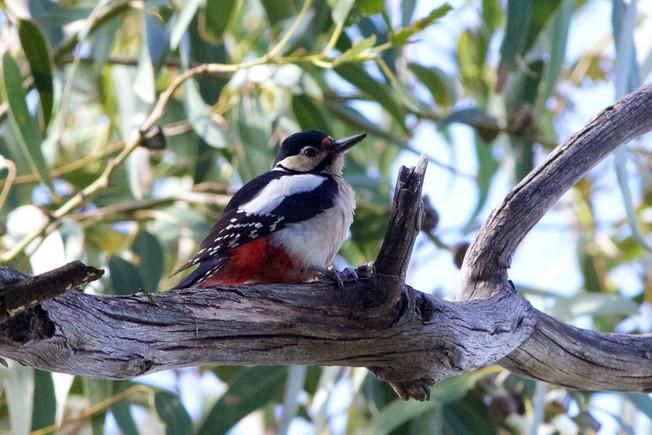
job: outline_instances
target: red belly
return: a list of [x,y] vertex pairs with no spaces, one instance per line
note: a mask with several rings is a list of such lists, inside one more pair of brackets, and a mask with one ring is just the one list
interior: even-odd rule
[[293,283],[310,281],[314,276],[316,271],[302,265],[300,261],[291,258],[283,248],[269,244],[268,237],[263,237],[231,250],[228,262],[204,282],[208,285],[252,283]]

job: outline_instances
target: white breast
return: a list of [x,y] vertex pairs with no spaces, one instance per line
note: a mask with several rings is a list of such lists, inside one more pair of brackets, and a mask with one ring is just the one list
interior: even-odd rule
[[353,220],[355,205],[354,191],[340,176],[334,176],[338,186],[338,193],[333,207],[304,222],[289,224],[283,229],[276,232],[271,236],[271,242],[276,245],[281,245],[293,257],[302,260],[307,268],[323,269],[331,264],[333,259],[341,246]]

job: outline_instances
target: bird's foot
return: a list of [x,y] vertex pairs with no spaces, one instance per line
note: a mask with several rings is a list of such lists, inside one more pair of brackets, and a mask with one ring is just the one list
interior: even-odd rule
[[358,274],[355,269],[349,268],[345,268],[344,270],[340,271],[331,266],[329,268],[319,272],[317,276],[319,281],[329,280],[333,281],[339,289],[344,289],[344,283],[354,281],[358,279]]
[[354,271],[356,272],[358,279],[366,279],[371,278],[373,274],[374,263],[375,262],[371,261],[370,262],[357,267]]

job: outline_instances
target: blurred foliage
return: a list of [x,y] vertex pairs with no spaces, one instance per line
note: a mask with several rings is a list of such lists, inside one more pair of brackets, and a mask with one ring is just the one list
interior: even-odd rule
[[[558,142],[557,127],[573,110],[574,92],[612,79],[627,90],[651,73],[652,55],[615,61],[608,49],[614,38],[609,28],[575,58],[566,54],[574,19],[595,1],[480,0],[451,2],[360,0],[237,0],[137,1],[33,0],[0,3],[2,70],[0,77],[0,261],[24,271],[40,272],[76,258],[108,270],[107,277],[87,290],[106,295],[170,288],[174,283],[168,273],[191,255],[237,187],[270,167],[276,146],[283,137],[299,129],[320,128],[337,137],[365,130],[371,137],[350,153],[346,174],[356,191],[359,206],[351,234],[340,255],[354,266],[374,259],[384,234],[397,158],[419,152],[411,141],[424,127],[435,126],[455,154],[453,127],[470,129],[477,172],[469,176],[426,150],[433,165],[475,186],[477,193],[468,221],[459,222],[458,239],[446,243],[436,224],[448,206],[433,203],[427,239],[457,258],[484,212],[497,173],[516,183]],[[599,429],[589,393],[576,393],[526,380],[492,367],[437,384],[428,403],[398,402],[392,390],[362,369],[304,367],[202,367],[120,382],[64,377],[12,364],[1,371],[0,432],[22,434],[34,429],[37,433],[223,433],[238,423],[242,433],[304,430],[308,433],[366,433],[373,434],[536,433],[537,427],[593,433]],[[643,146],[625,156],[637,177],[628,218],[605,227],[596,216],[595,198],[602,185],[598,176],[589,175],[579,183],[565,207],[577,228],[577,259],[584,280],[581,293],[564,298],[544,289],[519,287],[528,297],[544,302],[550,313],[564,320],[589,319],[595,328],[611,331],[620,323],[632,332],[642,332],[652,299],[652,258],[639,239],[651,229],[652,179],[649,175],[652,152]],[[631,19],[631,2],[613,0],[613,23],[621,52],[632,49],[634,30],[651,18]],[[419,56],[433,31],[453,35],[456,41],[445,59]],[[634,300],[623,298],[610,277],[623,267],[637,270],[639,292]],[[184,72],[188,78],[172,95],[154,129],[137,134],[161,96]],[[646,395],[613,395],[650,418],[652,402]],[[632,420],[611,409],[609,413],[623,432],[634,433]],[[212,67],[202,72],[195,68],[208,62]]]

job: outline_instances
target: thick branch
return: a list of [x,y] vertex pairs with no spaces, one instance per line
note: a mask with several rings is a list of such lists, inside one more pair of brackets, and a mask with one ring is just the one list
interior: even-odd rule
[[123,297],[101,297],[73,291],[42,304],[42,309],[21,314],[0,325],[0,355],[34,367],[73,374],[110,378],[125,378],[165,369],[203,364],[305,364],[363,366],[381,370],[383,378],[403,394],[426,398],[427,386],[444,377],[476,369],[494,363],[515,348],[530,335],[532,326],[530,305],[514,293],[486,302],[451,303],[408,288],[399,304],[388,311],[383,297],[371,285],[372,280],[358,280],[340,290],[330,282],[318,282],[295,285],[250,285],[183,290]]
[[526,176],[491,214],[467,252],[462,270],[464,299],[487,297],[505,287],[508,269],[515,249],[528,232],[571,186],[616,147],[652,129],[652,84],[642,87],[601,112],[581,130],[555,149],[544,162]]
[[538,313],[538,320],[535,331],[529,339],[499,363],[504,367],[516,373],[542,380],[555,379],[554,383],[572,388],[588,390],[610,390],[652,392],[652,334],[638,335],[600,333],[584,330],[562,323],[543,313]]

